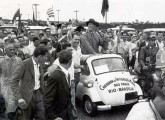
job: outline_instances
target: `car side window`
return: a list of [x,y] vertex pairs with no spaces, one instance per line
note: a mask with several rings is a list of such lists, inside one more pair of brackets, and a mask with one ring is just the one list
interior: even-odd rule
[[87,63],[85,61],[84,66],[84,67],[85,68],[81,69],[81,73],[84,75],[88,75],[86,76],[90,75],[90,73],[89,68]]

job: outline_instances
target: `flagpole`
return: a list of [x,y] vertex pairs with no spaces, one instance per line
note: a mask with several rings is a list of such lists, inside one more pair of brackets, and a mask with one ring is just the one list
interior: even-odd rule
[[107,23],[107,11],[105,11],[105,23]]

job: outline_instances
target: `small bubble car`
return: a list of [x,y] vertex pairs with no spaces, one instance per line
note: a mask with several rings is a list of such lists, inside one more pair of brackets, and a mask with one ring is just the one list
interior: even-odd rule
[[137,79],[132,75],[130,73],[127,69],[126,65],[123,58],[121,56],[114,54],[103,54],[101,55],[95,55],[88,58],[84,63],[84,67],[81,71],[80,77],[80,81],[77,86],[76,97],[83,102],[84,109],[86,113],[90,116],[92,116],[96,115],[97,111],[100,111],[109,110],[114,106],[118,106],[130,104],[138,102],[138,98],[143,96],[142,90],[141,90],[140,86],[136,83]]

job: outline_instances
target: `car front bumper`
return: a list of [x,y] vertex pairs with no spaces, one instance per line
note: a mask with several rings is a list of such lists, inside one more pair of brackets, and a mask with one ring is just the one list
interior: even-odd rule
[[112,107],[111,105],[98,105],[97,108],[98,111],[110,110]]

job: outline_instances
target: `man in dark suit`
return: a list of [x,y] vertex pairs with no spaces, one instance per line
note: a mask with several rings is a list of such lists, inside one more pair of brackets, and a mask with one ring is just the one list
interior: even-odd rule
[[138,59],[138,63],[140,61],[139,58],[139,57],[141,53],[139,52],[141,52],[141,48],[148,45],[148,41],[149,37],[148,39],[148,33],[143,32],[138,42],[137,41],[137,45],[139,49],[138,52],[139,50]]
[[4,56],[4,41],[2,40],[0,40],[0,56]]
[[149,40],[148,43],[148,45],[141,48],[140,54],[139,57],[139,61],[141,68],[141,73],[145,78],[144,93],[144,94],[147,93],[147,96],[150,97],[150,95],[151,89],[154,83],[154,79],[152,74],[155,73],[156,56],[156,55],[158,51],[158,47],[155,44],[156,37],[154,36],[150,36],[148,40]]
[[23,120],[33,120],[33,118],[36,118],[36,120],[45,120],[45,112],[43,102],[43,95],[42,95],[44,87],[43,74],[42,66],[41,65],[44,61],[46,59],[48,50],[46,48],[40,47],[36,47],[35,49],[32,57],[27,59],[21,63],[20,67],[16,71],[13,75],[11,82],[11,87],[13,91],[19,106],[23,111]]
[[60,120],[61,118],[64,120],[68,120],[73,119],[71,112],[71,108],[73,107],[71,104],[70,86],[70,76],[68,72],[68,68],[70,67],[72,60],[72,53],[69,51],[63,50],[59,55],[59,60],[60,64],[59,64],[57,69],[51,74],[47,82],[47,86],[45,88],[44,96],[44,100],[45,110],[47,114],[47,120],[53,120],[55,119]]

